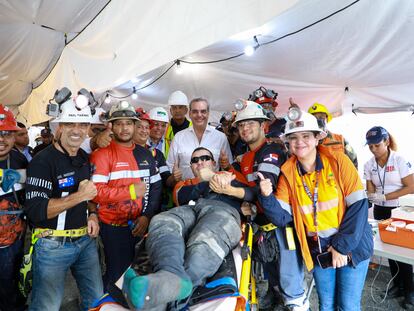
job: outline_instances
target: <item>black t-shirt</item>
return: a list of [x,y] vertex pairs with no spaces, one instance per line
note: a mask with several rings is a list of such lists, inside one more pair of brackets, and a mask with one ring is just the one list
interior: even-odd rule
[[33,150],[32,155],[33,157],[49,146],[52,144],[46,144],[42,143],[42,144],[36,146]]
[[174,119],[173,120],[172,118],[170,123],[172,127],[174,135],[175,135],[182,130],[183,130],[189,127],[190,123],[186,118],[183,123],[180,125],[177,124]]
[[[9,154],[10,163],[9,168],[7,162],[9,161],[6,159],[0,161],[0,169],[6,169],[8,168],[13,169],[26,169],[28,164],[26,157],[17,150],[12,149]],[[16,202],[14,195],[12,190],[9,190],[6,194],[0,187],[0,200],[4,199],[11,202]],[[15,184],[15,188],[20,204],[24,204],[24,190],[21,184]]]
[[80,148],[76,156],[72,157],[57,150],[52,144],[45,149],[35,157],[30,163],[27,171],[26,190],[26,201],[25,210],[29,219],[34,227],[56,229],[76,229],[87,225],[87,217],[86,213],[87,205],[86,201],[79,204],[71,208],[51,219],[47,219],[47,207],[50,199],[55,198],[62,198],[77,191],[80,182],[85,179],[90,179],[91,173],[91,167],[89,163],[88,155]]

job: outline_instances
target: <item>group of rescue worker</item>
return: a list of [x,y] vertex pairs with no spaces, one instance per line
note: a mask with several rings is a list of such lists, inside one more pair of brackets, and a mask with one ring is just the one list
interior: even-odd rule
[[[324,105],[315,102],[305,113],[291,98],[289,114],[284,118],[276,117],[277,93],[261,86],[245,100],[239,102],[236,110],[224,113],[217,128],[208,125],[210,106],[207,99],[195,98],[190,101],[182,91],[174,91],[167,100],[171,118],[163,107],[154,107],[148,112],[125,101],[114,104],[108,112],[81,103],[83,95],[69,97],[59,103],[59,115],[51,121],[54,139],[35,156],[27,158],[24,146],[15,146],[15,139],[22,130],[7,107],[0,106],[1,227],[0,234],[0,310],[26,310],[26,302],[21,293],[26,279],[18,281],[18,272],[22,261],[25,230],[30,230],[31,239],[32,285],[29,310],[59,310],[62,301],[66,274],[70,269],[79,287],[82,310],[87,310],[123,276],[122,291],[129,308],[140,310],[175,310],[178,301],[186,301],[195,289],[216,273],[226,256],[237,246],[242,236],[241,223],[249,219],[257,228],[256,250],[269,283],[268,297],[280,296],[287,310],[310,310],[304,282],[304,267],[313,272],[321,310],[359,310],[362,290],[373,246],[370,227],[367,222],[368,200],[356,169],[358,164],[356,154],[342,135],[330,132],[326,127],[332,116]],[[143,236],[153,272],[142,276],[131,267],[136,254],[136,246]],[[99,235],[103,247],[105,266],[101,268],[96,239]],[[329,258],[328,266],[336,269],[326,269],[319,260],[327,254]]]

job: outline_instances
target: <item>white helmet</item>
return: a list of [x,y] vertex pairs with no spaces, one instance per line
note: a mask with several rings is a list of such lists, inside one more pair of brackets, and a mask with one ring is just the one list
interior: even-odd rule
[[169,121],[168,113],[167,112],[164,108],[160,107],[154,107],[156,108],[152,108],[149,112],[149,115],[150,119],[154,121],[158,121],[168,123]]
[[295,121],[290,120],[286,123],[284,135],[283,133],[282,137],[284,138],[288,135],[293,133],[300,132],[318,132],[320,136],[320,140],[321,139],[325,138],[327,134],[322,130],[319,128],[317,120],[315,116],[309,113],[302,111],[299,119]]
[[106,113],[104,109],[99,107],[95,109],[95,113],[92,117],[91,125],[92,124],[104,124],[101,119],[100,116]]
[[76,105],[75,100],[71,98],[65,102],[60,106],[60,112],[58,117],[51,121],[51,123],[91,123],[92,119],[91,111],[89,106],[86,106],[81,109],[77,108]]
[[265,111],[264,110],[261,105],[252,101],[245,101],[245,107],[241,110],[237,112],[235,120],[233,123],[233,126],[236,126],[237,123],[241,121],[254,119],[255,120],[270,120],[266,115]]
[[186,95],[181,91],[175,91],[169,96],[168,103],[169,106],[188,106],[188,99]]

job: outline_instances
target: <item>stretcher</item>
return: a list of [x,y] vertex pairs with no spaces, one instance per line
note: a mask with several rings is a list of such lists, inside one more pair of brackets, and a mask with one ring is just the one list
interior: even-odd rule
[[[225,262],[232,261],[233,270],[231,275],[220,274],[224,263],[215,276],[206,281],[206,285],[202,288],[197,288],[187,301],[187,304],[183,304],[183,308],[178,308],[174,310],[209,311],[232,311],[257,310],[258,308],[256,296],[255,279],[252,272],[252,264],[251,257],[252,251],[253,231],[250,224],[246,223],[244,231],[244,240],[226,257]],[[125,311],[130,310],[125,304],[120,301],[123,297],[120,291],[122,287],[122,278],[116,283],[115,292],[112,289],[111,294],[104,295],[95,305],[90,311]],[[167,310],[157,308],[156,311]]]

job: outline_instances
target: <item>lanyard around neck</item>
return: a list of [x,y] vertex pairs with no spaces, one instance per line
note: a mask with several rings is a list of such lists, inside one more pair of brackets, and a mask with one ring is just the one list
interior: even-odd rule
[[300,168],[299,163],[298,161],[297,163],[297,169],[302,182],[304,188],[307,195],[312,202],[313,212],[313,221],[316,232],[316,238],[318,242],[319,252],[322,252],[319,236],[318,231],[317,206],[318,206],[318,194],[319,178],[320,172],[318,169],[316,172],[316,179],[313,194],[310,191],[309,187],[306,182]]
[[[384,169],[382,181],[380,175],[378,161],[376,161],[377,171],[378,178],[381,186],[382,188],[382,193],[384,196],[385,192],[385,178],[387,169],[388,161],[390,153],[388,152],[387,160],[384,166]],[[382,204],[386,203],[383,200]]]

